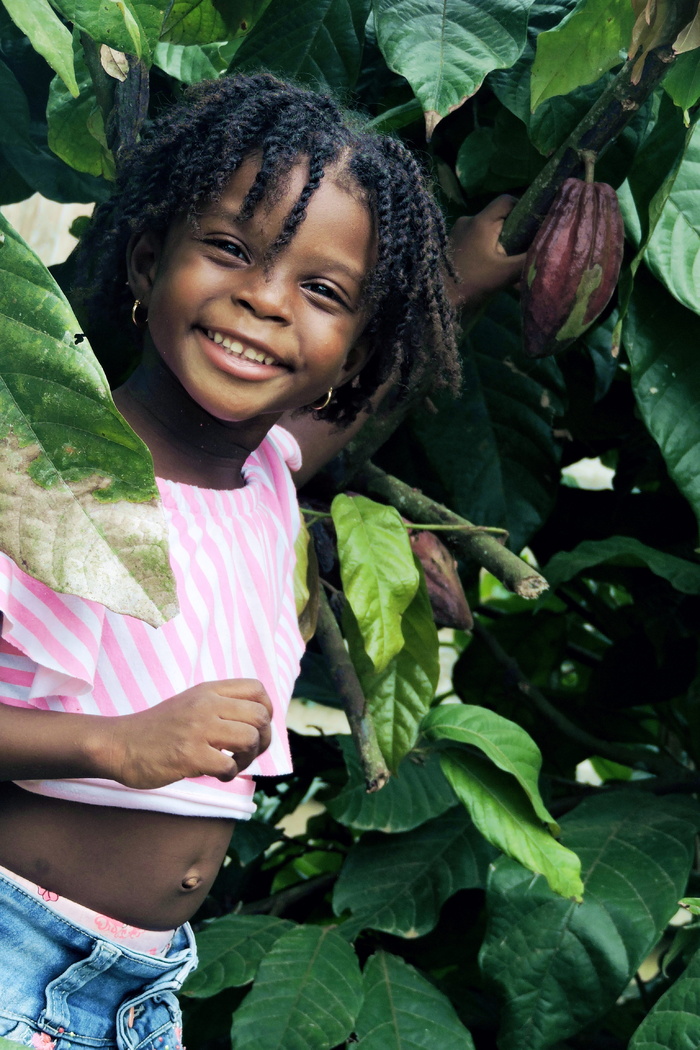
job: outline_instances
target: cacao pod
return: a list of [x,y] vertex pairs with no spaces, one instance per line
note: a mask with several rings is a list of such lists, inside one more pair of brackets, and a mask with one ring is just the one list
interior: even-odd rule
[[537,358],[557,353],[572,344],[597,318],[610,300],[618,280],[624,245],[624,230],[616,193],[609,184],[570,178],[564,182],[526,255],[523,286],[521,293],[524,349],[527,356]]
[[450,627],[470,631],[473,626],[473,618],[457,570],[457,564],[449,551],[433,532],[420,531],[410,533],[410,541],[413,552],[419,559],[423,568],[434,621],[438,627]]

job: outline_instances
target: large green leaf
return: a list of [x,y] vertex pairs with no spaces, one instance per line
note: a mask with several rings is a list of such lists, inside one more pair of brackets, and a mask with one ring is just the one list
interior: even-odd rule
[[700,50],[697,49],[677,56],[671,68],[664,78],[662,86],[672,99],[675,104],[683,110],[686,123],[690,122],[688,112],[700,99]]
[[629,1050],[691,1050],[700,1045],[700,952],[696,952],[684,972],[655,1004],[634,1034],[629,1044]]
[[183,985],[183,994],[194,997],[210,997],[225,988],[244,985],[253,980],[260,962],[282,934],[293,928],[293,924],[289,921],[265,915],[239,915],[231,914],[212,921],[205,925],[196,937],[199,965]]
[[225,4],[216,0],[175,0],[167,5],[167,14],[162,29],[162,39],[167,42],[178,44],[208,44],[212,42],[243,38],[250,32],[269,4],[271,0],[226,0]]
[[504,1050],[541,1050],[563,1041],[611,1008],[675,912],[692,864],[695,832],[700,812],[696,803],[670,796],[661,799],[638,792],[618,792],[588,799],[562,821],[567,843],[579,853],[583,862],[585,893],[583,904],[577,905],[558,899],[539,878],[535,880],[506,858],[496,862],[488,883],[489,924],[481,955],[482,971],[502,991],[502,1028],[498,1044]]
[[562,409],[563,382],[560,370],[553,358],[527,362],[523,356],[518,302],[506,294],[499,296],[470,335],[464,360],[462,394],[457,404],[449,398],[435,398],[440,412],[419,411],[412,415],[411,426],[421,443],[428,466],[413,482],[475,523],[508,528],[511,548],[519,552],[552,509],[559,483],[560,443],[553,434],[554,418]]
[[332,929],[309,925],[292,929],[280,937],[261,962],[252,990],[233,1017],[232,1040],[236,1050],[329,1050],[345,1040],[352,1031],[362,1000],[362,980],[357,959],[350,945]]
[[316,87],[330,88],[337,91],[353,87],[360,71],[366,22],[369,14],[371,0],[295,0],[294,5],[280,0],[274,0],[234,58],[235,69],[265,67],[284,75],[310,79]]
[[55,77],[51,83],[46,112],[48,128],[48,145],[55,154],[76,170],[93,175],[114,179],[114,160],[107,146],[102,113],[98,105],[93,82],[79,48],[75,63],[76,76],[80,92],[78,98],[74,98],[67,90],[60,78]]
[[606,563],[618,565],[645,566],[657,575],[666,579],[682,594],[700,594],[700,565],[650,547],[632,537],[613,536],[603,540],[588,540],[581,543],[572,552],[560,552],[554,556],[543,571],[552,589],[556,588],[591,567]]
[[363,971],[364,1001],[356,1024],[357,1050],[468,1050],[473,1050],[474,1044],[468,1031],[461,1022],[449,1000],[411,966],[398,957],[385,952],[378,952],[369,959]]
[[380,791],[367,793],[366,782],[357,754],[357,749],[349,736],[337,737],[341,747],[348,771],[348,782],[334,798],[326,802],[326,807],[335,819],[341,823],[359,830],[375,830],[391,833],[408,831],[437,816],[454,806],[457,800],[440,767],[438,757],[434,752],[412,753],[406,756],[400,764],[396,773]]
[[531,74],[531,106],[533,111],[544,101],[552,96],[566,94],[578,87],[596,80],[605,72],[620,63],[622,50],[628,48],[635,19],[635,15],[629,0],[581,0],[574,10],[555,28],[542,33],[538,36],[536,55]]
[[377,39],[389,67],[406,78],[423,106],[428,134],[432,133],[438,122],[474,94],[490,70],[512,65],[525,46],[528,14],[533,0],[492,0],[487,5],[478,0],[374,0]]
[[347,606],[344,613],[344,630],[352,660],[357,671],[375,728],[380,749],[391,771],[395,772],[404,757],[414,745],[418,734],[418,728],[434,697],[439,677],[439,643],[425,582],[421,575],[419,588],[401,621],[405,645],[382,671],[375,671],[365,651],[360,633],[351,610]]
[[70,31],[60,20],[47,0],[1,0],[15,25],[28,37],[36,51],[43,56],[51,67],[61,78],[73,96],[78,96],[78,87],[74,73],[72,37]]
[[700,208],[697,201],[697,189],[700,178],[700,134],[695,126],[684,156],[646,250],[645,261],[655,275],[681,304],[700,314]]
[[554,835],[559,833],[558,826],[547,810],[540,795],[538,781],[542,763],[542,753],[527,732],[514,722],[486,708],[472,705],[450,703],[440,705],[427,714],[420,729],[429,740],[451,740],[478,748],[500,769],[514,777],[527,796],[537,817]]
[[158,625],[175,612],[174,585],[167,556],[167,530],[157,497],[150,453],[114,408],[106,380],[84,337],[76,341],[79,326],[53,278],[2,216],[0,219],[4,239],[0,251],[0,314],[3,319],[3,347],[0,371],[0,446],[2,453],[0,496],[0,547],[21,567],[56,590],[76,594]]
[[199,45],[183,45],[168,43],[159,43],[154,50],[154,64],[159,68],[182,83],[192,84],[204,79],[213,78],[219,76],[222,70],[212,61],[212,55],[209,50]]
[[339,928],[345,937],[352,938],[364,928],[372,928],[412,939],[428,932],[436,925],[442,904],[459,889],[482,887],[492,851],[460,807],[455,808],[409,832],[390,835],[367,833],[351,851],[341,871],[334,890],[333,905],[336,915],[349,910],[353,915]]
[[135,4],[130,0],[51,0],[60,14],[99,44],[105,44],[116,50],[146,58],[150,55],[149,41],[143,28]]
[[465,751],[451,750],[441,754],[441,762],[444,773],[460,799],[467,808],[475,825],[488,841],[535,874],[543,874],[552,890],[563,897],[579,900],[583,891],[580,876],[580,862],[576,854],[556,840],[542,824],[525,793],[515,779],[479,756]]
[[663,288],[646,276],[642,267],[638,272],[623,331],[623,341],[629,358],[634,392],[642,419],[659,446],[672,478],[689,501],[700,521],[700,473],[697,468],[700,455],[700,372],[697,366],[700,322],[696,316],[678,304]]
[[340,493],[331,503],[331,512],[336,530],[343,590],[353,612],[362,635],[365,650],[376,672],[383,671],[404,645],[401,623],[402,617],[417,592],[420,575],[415,563],[407,532],[396,509],[361,496],[350,497]]

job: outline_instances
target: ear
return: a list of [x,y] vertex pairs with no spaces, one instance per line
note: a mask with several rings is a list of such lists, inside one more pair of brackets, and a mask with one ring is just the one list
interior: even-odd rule
[[341,373],[338,381],[335,385],[336,389],[344,385],[355,377],[364,366],[370,355],[370,350],[367,341],[361,336],[348,352],[345,362],[342,367]]
[[153,231],[149,230],[142,233],[132,235],[127,245],[126,260],[129,286],[134,297],[147,306],[151,291],[157,271],[162,247],[162,237]]

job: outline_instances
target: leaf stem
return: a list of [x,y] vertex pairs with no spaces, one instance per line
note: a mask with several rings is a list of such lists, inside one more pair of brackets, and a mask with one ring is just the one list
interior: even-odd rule
[[321,588],[316,634],[321,650],[329,665],[333,681],[346,713],[365,778],[367,793],[377,791],[388,781],[390,774],[380,750],[373,722],[367,710],[366,701],[360,682],[347,650],[341,633],[325,592]]

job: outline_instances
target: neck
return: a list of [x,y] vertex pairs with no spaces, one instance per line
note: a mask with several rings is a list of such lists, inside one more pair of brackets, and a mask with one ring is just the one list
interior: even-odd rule
[[145,355],[142,362],[123,385],[114,392],[115,404],[130,425],[146,444],[152,454],[155,473],[160,477],[208,488],[229,489],[243,486],[242,467],[251,452],[257,448],[276,419],[273,415],[240,422],[222,421],[212,416],[193,400],[157,354],[153,359]]

